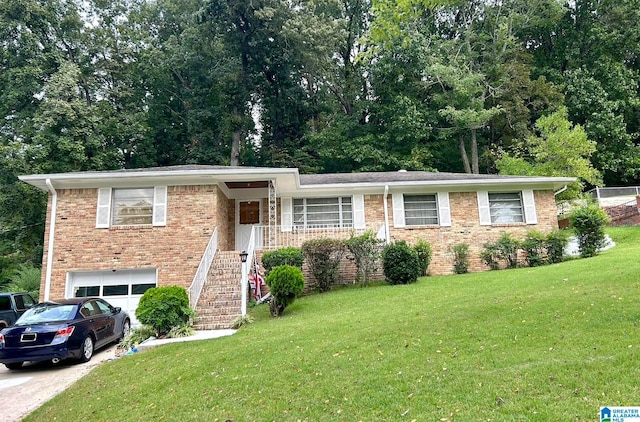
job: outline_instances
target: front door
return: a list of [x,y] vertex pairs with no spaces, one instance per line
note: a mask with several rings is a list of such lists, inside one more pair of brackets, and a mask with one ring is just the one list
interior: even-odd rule
[[[237,201],[236,208],[237,212],[236,225],[236,250],[241,251],[249,249],[249,242],[253,227],[261,224],[261,200],[257,200],[247,201]],[[262,234],[258,230],[256,233],[255,244],[258,249],[262,246]]]

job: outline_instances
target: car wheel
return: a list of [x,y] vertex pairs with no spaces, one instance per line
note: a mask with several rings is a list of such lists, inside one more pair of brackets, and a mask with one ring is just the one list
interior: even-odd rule
[[127,319],[126,319],[123,324],[122,334],[120,338],[120,340],[124,339],[130,335],[131,331],[131,325],[129,320]]
[[84,340],[83,340],[80,359],[83,362],[87,362],[92,358],[94,351],[94,342],[92,337],[90,336],[86,336]]
[[16,362],[12,363],[5,363],[5,366],[10,370],[15,370],[19,369],[23,366],[23,362]]

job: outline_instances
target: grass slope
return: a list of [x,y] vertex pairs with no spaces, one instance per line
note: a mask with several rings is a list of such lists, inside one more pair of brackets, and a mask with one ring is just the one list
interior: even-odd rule
[[596,420],[600,406],[639,405],[640,390],[637,373],[640,339],[638,325],[640,318],[640,227],[608,230],[618,246],[594,258],[574,260],[552,266],[463,275],[421,278],[415,285],[345,289],[299,299],[278,320],[270,317],[265,305],[251,310],[257,321],[228,338],[163,346],[105,364],[29,416],[26,421],[81,420],[104,421],[216,421],[423,420],[498,421]]

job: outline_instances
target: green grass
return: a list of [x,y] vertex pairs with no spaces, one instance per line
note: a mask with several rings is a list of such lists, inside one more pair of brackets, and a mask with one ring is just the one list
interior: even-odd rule
[[640,393],[637,372],[640,348],[640,227],[609,229],[618,246],[594,258],[574,260],[551,266],[462,275],[422,278],[414,285],[343,289],[299,299],[278,320],[270,317],[266,305],[250,309],[256,321],[232,336],[215,340],[166,345],[102,365],[28,417],[26,421],[80,420],[103,421],[227,421],[309,421],[332,420],[346,421],[401,420],[431,421],[448,420],[473,421],[597,420],[599,406],[637,406]]

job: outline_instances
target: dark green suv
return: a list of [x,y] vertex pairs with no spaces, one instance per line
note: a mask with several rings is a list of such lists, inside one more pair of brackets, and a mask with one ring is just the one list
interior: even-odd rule
[[14,324],[19,317],[28,309],[32,307],[37,303],[30,294],[23,292],[19,293],[0,293],[0,329],[8,327]]

